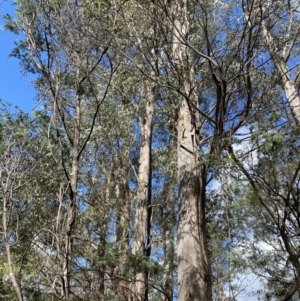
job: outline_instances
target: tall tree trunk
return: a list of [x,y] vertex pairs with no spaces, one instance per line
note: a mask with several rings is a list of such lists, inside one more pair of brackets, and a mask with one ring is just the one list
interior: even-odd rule
[[[71,160],[70,172],[66,168],[65,170],[66,175],[69,182],[69,200],[63,232],[63,238],[60,242],[61,244],[59,247],[61,253],[60,256],[60,262],[62,277],[62,292],[64,301],[69,301],[72,293],[71,290],[72,266],[73,254],[74,232],[77,210],[77,191],[79,167],[80,151],[81,118],[82,113],[81,102],[81,98],[79,93],[80,89],[80,58],[79,54],[76,58],[77,62],[75,74],[75,85],[76,91],[75,110],[73,128],[73,130],[68,124],[64,122],[65,116],[62,100],[57,96],[55,100],[61,121],[63,125],[71,146]],[[66,162],[61,162],[65,169],[66,167]],[[60,148],[63,148],[62,143]],[[57,129],[60,128],[58,124]]]
[[[150,245],[146,246],[149,241],[149,237],[147,237],[150,232],[149,227],[149,215],[151,215],[151,153],[152,131],[152,118],[155,104],[154,87],[154,83],[145,80],[146,101],[147,99],[145,114],[140,117],[141,133],[140,161],[138,183],[138,198],[135,216],[134,239],[132,254],[142,257],[149,253],[149,249]],[[139,300],[147,300],[147,271],[143,269],[137,268],[140,269],[136,272],[134,282],[132,288],[133,298]]]
[[267,28],[263,20],[261,23],[261,28],[264,39],[269,51],[280,78],[281,85],[285,93],[287,99],[290,106],[291,111],[295,121],[300,126],[300,97],[296,87],[295,82],[291,78],[289,73],[289,69],[286,63],[286,61],[289,55],[287,52],[290,45],[285,45],[283,48],[283,54],[280,54],[275,48],[274,41],[273,37],[271,33]]
[[75,122],[74,131],[74,135],[72,149],[72,163],[70,176],[69,193],[69,203],[65,228],[66,232],[65,241],[65,252],[63,255],[64,260],[63,267],[63,280],[64,300],[66,301],[70,300],[71,289],[70,284],[70,280],[72,276],[71,265],[72,267],[73,251],[73,240],[77,206],[76,202],[77,196],[78,173],[79,171],[79,147],[80,131],[81,113],[80,98],[81,97],[77,96],[76,105]]
[[[278,73],[282,89],[284,90],[285,94],[295,121],[300,126],[300,96],[297,90],[295,82],[290,76],[289,69],[287,65],[287,61],[289,58],[293,47],[296,41],[296,36],[286,39],[286,42],[282,42],[285,43],[279,47],[278,47],[271,32],[266,25],[264,19],[259,20],[260,27],[265,43],[267,47],[272,60]],[[249,25],[250,29],[253,26],[250,17],[253,7],[248,7],[246,3],[243,0],[243,6],[244,16]],[[263,11],[261,11],[259,16],[263,16]]]
[[126,266],[126,262],[129,252],[129,239],[130,217],[129,192],[128,178],[125,176],[119,180],[120,182],[117,188],[117,195],[119,206],[118,206],[116,230],[118,249],[118,253],[120,254],[119,265],[116,269],[115,273],[117,277],[116,289],[116,293],[120,301],[127,301],[129,288],[126,279],[128,275],[128,270]]
[[105,301],[105,277],[106,265],[103,259],[105,257],[106,249],[106,245],[107,229],[109,218],[109,213],[111,194],[111,186],[115,164],[114,160],[113,158],[107,175],[105,194],[105,202],[99,210],[99,215],[103,218],[103,222],[98,229],[99,234],[100,238],[98,249],[98,257],[100,262],[104,262],[100,264],[98,272],[99,272],[99,291],[98,293],[99,297],[99,301]]
[[200,166],[199,157],[198,153],[200,149],[199,140],[200,122],[198,112],[193,108],[198,107],[197,95],[193,90],[193,85],[195,77],[187,45],[189,24],[187,18],[187,0],[177,0],[174,9],[174,15],[176,16],[174,20],[173,41],[173,51],[175,66],[178,76],[178,81],[182,88],[185,98],[182,102],[179,112],[178,131],[178,177],[179,193],[178,240],[178,300],[183,301],[210,301],[212,297],[211,277],[206,235],[205,202],[206,170]]
[[174,188],[169,184],[173,184],[171,181],[166,183],[165,192],[166,199],[165,204],[163,210],[163,231],[162,238],[163,242],[164,258],[164,275],[163,290],[162,301],[172,301],[173,299],[174,279],[173,281],[174,265],[174,232],[175,228],[174,209],[174,205],[172,194],[174,194],[170,191]]

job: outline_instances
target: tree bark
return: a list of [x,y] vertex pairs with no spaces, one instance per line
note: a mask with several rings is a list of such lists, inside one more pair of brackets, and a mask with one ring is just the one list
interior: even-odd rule
[[[266,25],[264,20],[262,19],[258,21],[260,25],[261,32],[267,48],[276,69],[278,73],[281,86],[284,91],[292,113],[294,119],[298,126],[300,123],[300,97],[298,92],[296,88],[295,81],[290,78],[289,69],[286,63],[290,55],[293,46],[296,40],[295,37],[292,37],[285,42],[285,44],[278,47],[276,42],[274,41],[274,37],[269,29]],[[253,7],[249,7],[244,3],[243,7],[243,11],[245,19],[249,26],[249,28],[253,27],[251,22],[250,13],[253,9]],[[263,11],[260,11],[261,19],[263,15]]]
[[[4,149],[4,153],[2,155],[3,162],[1,162],[0,181],[2,204],[2,239],[5,250],[10,280],[18,301],[24,301],[21,285],[16,276],[15,265],[13,260],[11,251],[10,232],[9,225],[12,218],[11,216],[13,208],[13,204],[14,194],[18,190],[22,188],[22,185],[19,178],[20,174],[20,169],[23,160],[20,154],[24,151],[21,146],[21,150],[19,155],[13,153],[12,149],[13,149],[15,145],[17,140],[8,142]],[[18,225],[15,231],[18,232]],[[18,233],[16,236],[18,240]],[[16,211],[14,214],[18,214]]]
[[[147,246],[149,230],[149,219],[148,217],[151,212],[149,212],[151,201],[151,153],[152,131],[152,118],[154,110],[155,101],[154,92],[154,83],[145,80],[146,101],[147,100],[145,115],[140,117],[141,131],[141,137],[140,160],[138,184],[138,199],[136,207],[134,234],[134,241],[132,250],[132,254],[141,257],[146,256],[146,250],[151,246]],[[147,300],[147,271],[138,267],[138,271],[135,274],[134,282],[132,287],[133,299],[140,300]]]
[[194,108],[198,106],[197,94],[194,91],[192,83],[195,81],[195,77],[187,45],[189,26],[187,16],[187,0],[177,0],[174,9],[174,15],[176,16],[174,20],[173,39],[173,51],[175,67],[178,75],[178,81],[186,98],[182,101],[179,112],[178,131],[178,179],[179,193],[178,240],[178,249],[177,253],[178,267],[178,300],[183,301],[208,301],[212,299],[211,275],[206,236],[205,203],[206,169],[200,167],[199,156],[200,147],[199,140],[200,122],[198,113]]
[[119,301],[128,301],[128,296],[129,286],[126,279],[128,275],[128,271],[126,266],[126,262],[129,252],[129,239],[130,217],[129,192],[128,178],[129,177],[125,176],[120,179],[120,182],[117,187],[117,191],[118,203],[120,203],[120,208],[118,208],[116,230],[118,249],[120,255],[119,264],[115,271],[117,277],[116,290]]
[[205,192],[206,178],[205,171],[197,166],[199,163],[197,160],[199,145],[194,142],[196,132],[191,127],[191,116],[186,102],[184,102],[180,110],[180,118],[178,128],[178,172],[179,194],[178,238],[178,249],[177,253],[178,267],[178,286],[179,294],[178,299],[184,301],[208,301],[212,299],[211,286],[210,264],[209,261],[206,234],[205,205]]
[[[295,82],[291,78],[289,73],[289,69],[286,63],[286,58],[273,48],[275,47],[272,34],[268,29],[263,20],[261,23],[261,28],[264,39],[267,46],[272,59],[280,78],[281,85],[284,91],[291,110],[292,114],[297,125],[300,125],[300,97],[298,92],[296,88]],[[287,52],[286,51],[287,45],[283,46],[283,53]]]
[[11,252],[9,240],[8,235],[8,227],[7,223],[9,219],[9,209],[11,205],[12,205],[10,200],[8,199],[7,195],[11,195],[11,191],[7,190],[1,176],[0,176],[2,184],[3,190],[3,211],[2,215],[3,237],[3,242],[5,247],[6,255],[7,262],[9,271],[9,276],[12,283],[13,288],[17,297],[18,301],[23,301],[23,297],[22,293],[21,288],[18,282],[15,274],[13,261],[11,256]]
[[175,220],[174,217],[174,203],[172,199],[173,198],[168,196],[173,194],[172,189],[170,183],[165,183],[166,187],[165,191],[166,199],[165,204],[163,209],[163,227],[162,231],[163,231],[162,235],[164,255],[164,275],[163,290],[162,301],[169,301],[173,300],[174,281],[173,277],[174,269],[174,254],[175,256],[174,241]]
[[[64,245],[59,247],[62,251],[61,261],[62,271],[62,283],[63,285],[62,290],[64,301],[70,301],[71,289],[72,267],[73,253],[74,233],[77,209],[77,191],[79,167],[80,151],[81,120],[82,117],[81,98],[78,92],[80,89],[80,81],[79,77],[80,65],[80,57],[78,54],[77,58],[77,62],[75,74],[76,79],[75,84],[76,93],[75,110],[73,127],[74,126],[72,139],[68,136],[71,147],[71,157],[72,159],[69,173],[67,176],[69,180],[69,202],[66,217],[66,222],[64,226]],[[71,132],[71,128],[63,122],[65,112],[62,111],[60,117],[66,133]],[[61,99],[57,98],[56,101],[58,108],[62,108]]]
[[78,174],[79,170],[79,156],[78,158],[79,150],[80,128],[81,115],[80,98],[78,97],[76,104],[76,110],[74,136],[72,151],[72,162],[70,178],[69,191],[69,203],[66,224],[65,249],[63,268],[63,273],[64,295],[65,301],[69,301],[71,292],[70,282],[72,275],[71,266],[73,255],[73,238],[77,207],[76,201],[77,195]]

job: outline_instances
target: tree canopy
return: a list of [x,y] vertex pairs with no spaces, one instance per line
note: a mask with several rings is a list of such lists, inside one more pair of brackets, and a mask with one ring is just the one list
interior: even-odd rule
[[[18,59],[23,72],[33,75],[38,107],[31,113],[14,110],[2,99],[0,109],[0,215],[1,219],[0,262],[0,300],[62,300],[153,301],[157,300],[202,301],[235,301],[250,293],[258,299],[280,301],[297,300],[300,296],[300,188],[299,141],[300,107],[299,74],[300,7],[297,1],[287,0],[264,1],[260,0],[152,0],[68,1],[15,0],[16,17],[4,15],[6,29],[20,38],[10,55]],[[259,281],[259,290],[253,290],[251,286],[252,281]]]

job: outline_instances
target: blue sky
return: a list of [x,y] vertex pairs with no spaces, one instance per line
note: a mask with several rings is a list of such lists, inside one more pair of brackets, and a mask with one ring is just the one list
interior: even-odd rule
[[10,53],[14,47],[14,42],[21,38],[20,37],[4,30],[3,28],[4,22],[2,18],[3,14],[7,13],[12,15],[14,11],[14,6],[12,5],[12,1],[6,1],[4,2],[0,2],[0,49],[0,99],[7,102],[12,104],[27,112],[34,108],[35,102],[35,91],[33,86],[23,74],[18,60],[14,58],[9,58]]

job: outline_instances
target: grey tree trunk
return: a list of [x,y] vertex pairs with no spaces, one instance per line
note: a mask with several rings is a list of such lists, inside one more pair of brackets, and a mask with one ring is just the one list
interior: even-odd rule
[[178,237],[178,248],[177,252],[178,268],[178,301],[210,301],[212,297],[211,276],[206,235],[205,210],[205,199],[206,171],[200,167],[199,157],[198,153],[200,149],[199,140],[200,123],[199,119],[199,115],[195,108],[198,104],[197,95],[193,90],[193,85],[195,78],[187,44],[189,26],[187,16],[187,0],[177,0],[174,9],[175,16],[173,34],[173,49],[174,61],[181,80],[181,88],[186,97],[182,102],[179,112],[178,131],[178,174],[179,196]]
[[63,282],[64,286],[63,288],[65,301],[70,300],[71,289],[70,285],[70,281],[72,276],[71,265],[73,257],[73,243],[74,229],[76,216],[77,206],[76,202],[77,196],[78,173],[79,171],[79,146],[80,132],[81,112],[80,97],[77,96],[76,105],[75,122],[73,143],[72,152],[72,162],[70,178],[69,191],[69,203],[67,216],[66,220],[65,231],[65,251],[63,255]]
[[178,268],[178,285],[179,295],[178,299],[181,301],[208,301],[212,299],[211,286],[211,277],[206,235],[205,206],[205,171],[198,166],[199,163],[197,159],[199,146],[196,142],[196,136],[195,129],[192,128],[192,120],[188,105],[185,101],[180,108],[180,118],[178,126],[178,173],[179,195],[178,239],[178,248],[177,252]]
[[[55,107],[54,111],[58,110],[58,115],[64,127],[64,129],[68,137],[71,148],[71,157],[70,172],[66,170],[67,176],[69,182],[68,186],[69,192],[69,201],[66,214],[65,221],[62,227],[60,235],[62,238],[58,240],[59,262],[62,286],[61,290],[62,296],[64,301],[69,301],[72,295],[71,288],[71,279],[73,276],[72,269],[74,233],[77,209],[77,191],[79,167],[80,151],[80,142],[82,115],[81,98],[79,93],[76,93],[75,104],[75,111],[73,124],[73,128],[64,122],[66,112],[64,110],[62,101],[59,97],[55,97]],[[76,58],[77,64],[75,74],[75,88],[77,92],[80,88],[80,57],[79,54]],[[63,148],[62,143],[59,147]],[[60,128],[58,124],[56,128]]]
[[115,272],[117,276],[116,293],[120,301],[127,301],[128,297],[129,285],[125,278],[128,274],[128,270],[126,266],[126,261],[130,250],[129,245],[130,214],[130,203],[129,201],[130,197],[128,181],[128,176],[123,176],[120,180],[120,182],[117,187],[117,195],[119,206],[117,217],[116,232],[118,247],[119,255],[120,253],[119,265],[116,269]]
[[[140,116],[141,132],[141,136],[140,161],[138,183],[138,199],[136,207],[134,233],[134,241],[132,250],[132,254],[142,257],[146,254],[146,245],[148,240],[147,233],[149,232],[148,223],[149,208],[151,201],[151,152],[152,130],[152,118],[154,110],[155,100],[153,90],[155,84],[149,81],[145,81],[146,100],[147,100],[145,112],[144,116]],[[133,299],[140,300],[146,300],[147,284],[147,278],[146,271],[142,269],[135,274],[134,284],[132,285]]]
[[[2,215],[3,239],[3,243],[5,247],[6,256],[10,280],[12,282],[13,290],[14,290],[17,297],[18,301],[23,301],[23,296],[21,288],[19,283],[16,277],[14,267],[13,260],[11,254],[10,244],[8,234],[8,226],[10,206],[12,206],[11,199],[12,201],[12,189],[8,189],[8,182],[12,179],[9,179],[5,181],[2,179],[1,172],[0,174],[0,178],[2,186],[3,194],[3,206]],[[9,171],[7,173],[9,176]]]
[[[295,37],[297,36],[287,38],[283,45],[278,46],[276,42],[274,41],[274,37],[271,32],[266,25],[264,20],[258,20],[264,41],[269,52],[272,60],[278,73],[282,89],[284,90],[287,99],[293,116],[296,123],[300,126],[300,97],[298,92],[296,88],[295,81],[291,78],[289,73],[289,69],[287,65],[287,61],[290,55],[293,46],[296,40]],[[244,16],[250,27],[252,26],[250,15],[251,8],[244,6],[243,8],[244,12]],[[264,12],[260,11],[260,16],[262,16]],[[290,28],[293,23],[291,18]]]
[[163,211],[163,230],[162,237],[164,253],[164,275],[163,290],[162,301],[168,301],[173,300],[174,280],[173,281],[174,265],[174,254],[175,256],[174,239],[175,222],[174,213],[174,207],[173,194],[172,192],[173,186],[169,185],[172,183],[166,183],[165,195],[166,197],[165,203]]
[[285,93],[287,99],[290,106],[291,111],[296,123],[300,126],[300,97],[296,87],[295,82],[291,78],[289,73],[289,69],[286,63],[286,60],[288,55],[287,51],[289,45],[284,45],[282,52],[282,55],[278,52],[274,44],[274,40],[272,35],[265,24],[263,20],[261,23],[261,28],[264,39],[269,51],[280,78],[281,85]]

